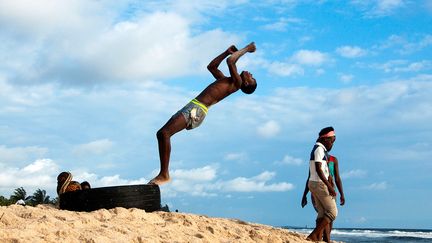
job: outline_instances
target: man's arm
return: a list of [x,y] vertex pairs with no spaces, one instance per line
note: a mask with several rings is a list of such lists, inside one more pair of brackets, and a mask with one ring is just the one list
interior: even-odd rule
[[328,179],[328,178],[325,177],[323,172],[321,168],[321,162],[315,162],[315,166],[317,173],[320,178],[325,184],[328,187],[329,193],[332,196],[336,196],[336,193],[333,187],[330,183]]
[[310,176],[310,170],[308,176],[308,177],[306,181],[304,192],[302,198],[301,204],[302,208],[306,206],[307,204],[307,195],[309,191],[308,184],[308,183]]
[[212,74],[216,79],[220,79],[225,77],[225,76],[218,68],[220,64],[227,56],[232,54],[239,50],[233,45],[231,45],[228,49],[216,57],[208,64],[207,68]]
[[247,52],[254,52],[256,49],[255,43],[253,42],[252,42],[242,49],[237,51],[230,56],[227,60],[227,64],[230,72],[231,78],[233,79],[234,83],[237,88],[241,88],[242,80],[237,70],[236,63],[240,57],[244,55]]
[[340,194],[340,205],[344,205],[345,203],[345,199],[342,184],[338,167],[338,161],[335,157],[334,165],[335,173],[335,177],[336,185]]

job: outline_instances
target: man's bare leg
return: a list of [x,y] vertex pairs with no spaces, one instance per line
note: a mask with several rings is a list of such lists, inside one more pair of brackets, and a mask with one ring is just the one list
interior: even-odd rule
[[170,119],[157,133],[157,137],[159,150],[160,164],[160,171],[158,175],[154,178],[150,180],[148,184],[152,184],[161,185],[166,183],[170,181],[169,170],[169,162],[170,158],[171,148],[170,138],[176,133],[186,128],[187,124],[185,119],[182,114],[178,114]]
[[322,217],[318,222],[316,227],[310,234],[307,238],[307,240],[314,241],[321,241],[320,236],[319,236],[321,231],[322,232],[324,229],[331,221],[328,217]]
[[[321,239],[319,240],[323,239],[324,229],[322,230],[319,232],[318,231],[317,237],[318,235],[318,239]],[[320,220],[321,222],[321,217],[320,219],[316,219],[316,229],[318,227]]]
[[332,227],[333,222],[330,222],[325,228],[323,232],[323,241],[329,242],[330,240],[330,235]]

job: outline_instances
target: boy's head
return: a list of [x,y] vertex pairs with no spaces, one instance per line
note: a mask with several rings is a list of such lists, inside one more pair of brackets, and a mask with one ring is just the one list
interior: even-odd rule
[[252,77],[252,74],[247,71],[242,71],[240,75],[240,76],[242,79],[242,84],[240,88],[242,91],[243,92],[247,94],[252,94],[255,90],[257,86],[256,80]]
[[334,128],[330,126],[330,127],[323,128],[319,133],[319,136],[318,141],[322,143],[326,148],[329,152],[331,150],[334,143],[336,139],[336,134],[335,136]]
[[82,190],[91,189],[90,183],[86,181],[85,181],[81,183],[81,186]]

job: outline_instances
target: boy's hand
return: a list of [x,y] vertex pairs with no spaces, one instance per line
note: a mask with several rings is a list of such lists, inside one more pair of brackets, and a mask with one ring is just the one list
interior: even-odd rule
[[237,51],[238,51],[237,47],[234,46],[236,45],[232,45],[227,49],[227,53],[230,55]]
[[305,195],[302,199],[301,205],[303,209],[307,204],[307,199]]
[[331,186],[329,187],[328,188],[329,194],[334,197],[336,196],[336,192],[332,186]]
[[247,45],[248,51],[249,52],[253,53],[254,52],[256,51],[256,47],[254,42],[251,42],[251,43]]
[[344,196],[341,195],[340,200],[340,204],[342,207],[345,203],[345,200]]

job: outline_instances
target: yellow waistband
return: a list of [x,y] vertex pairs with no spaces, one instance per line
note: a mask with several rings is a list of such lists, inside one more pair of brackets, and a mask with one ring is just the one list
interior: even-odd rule
[[191,102],[201,107],[206,114],[207,114],[208,110],[208,108],[203,104],[196,99],[192,99],[194,100],[191,100]]

